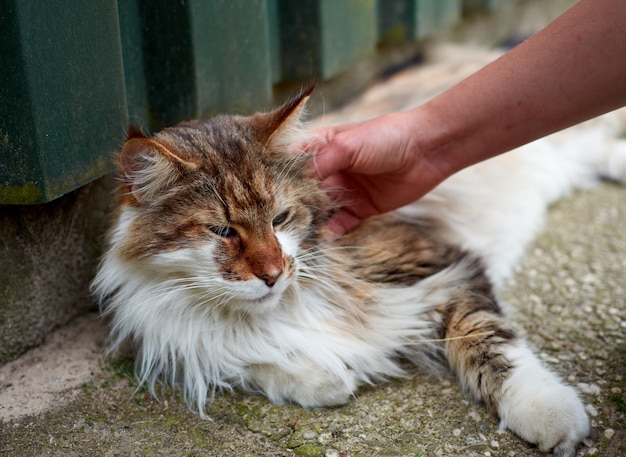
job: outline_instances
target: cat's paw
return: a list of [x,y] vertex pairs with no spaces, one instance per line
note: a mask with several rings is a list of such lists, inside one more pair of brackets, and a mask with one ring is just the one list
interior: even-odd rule
[[354,393],[359,386],[351,370],[347,370],[343,378],[315,366],[302,367],[298,370],[288,372],[272,364],[255,365],[252,369],[254,383],[271,402],[278,403],[295,403],[305,408],[310,408],[338,406],[348,403],[353,397]]
[[552,450],[555,455],[561,457],[570,457],[574,455],[577,445],[590,433],[590,424],[582,402],[573,388],[562,383],[557,376],[542,366],[528,350],[531,360],[527,359],[515,368],[513,374],[503,385],[503,395],[498,408],[502,428],[507,428],[522,438],[537,445],[542,452]]

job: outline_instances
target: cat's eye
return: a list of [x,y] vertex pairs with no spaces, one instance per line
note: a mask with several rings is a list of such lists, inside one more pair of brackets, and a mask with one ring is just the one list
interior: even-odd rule
[[284,212],[275,217],[272,221],[272,226],[277,226],[282,224],[288,219],[289,215],[289,211],[284,211]]
[[221,237],[228,238],[230,238],[236,236],[237,234],[236,230],[234,228],[226,226],[213,226],[209,225],[208,228],[215,234]]

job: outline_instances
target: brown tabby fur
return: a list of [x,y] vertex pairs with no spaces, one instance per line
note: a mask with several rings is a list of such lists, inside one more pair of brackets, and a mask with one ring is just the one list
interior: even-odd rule
[[[443,239],[437,218],[408,219],[392,213],[369,219],[335,242],[324,237],[326,222],[336,207],[307,166],[311,156],[290,154],[287,148],[310,90],[270,113],[259,113],[249,117],[225,116],[183,123],[149,137],[132,130],[120,154],[119,165],[123,180],[117,225],[111,233],[112,244],[95,285],[115,316],[117,342],[132,336],[141,347],[137,371],[153,390],[158,377],[167,376],[184,386],[185,396],[202,414],[208,391],[236,387],[263,393],[276,402],[291,401],[307,406],[327,406],[348,402],[358,385],[404,374],[418,365],[431,370],[446,363],[457,375],[463,388],[476,399],[481,400],[522,436],[548,448],[562,444],[560,455],[569,455],[586,431],[586,416],[574,392],[544,369],[506,322],[480,258]],[[515,362],[533,368],[531,373],[549,380],[546,385],[567,399],[567,420],[545,439],[533,429],[534,411],[517,410],[517,403],[528,398],[525,379],[504,387],[517,374]],[[548,410],[562,408],[558,400]]]

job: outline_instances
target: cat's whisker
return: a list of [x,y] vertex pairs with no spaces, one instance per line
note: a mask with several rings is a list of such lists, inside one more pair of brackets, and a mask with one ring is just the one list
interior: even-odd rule
[[333,244],[327,244],[325,245],[320,243],[320,245],[302,251],[298,253],[297,258],[300,261],[306,261],[310,259],[317,260],[322,256],[328,257],[329,254],[338,253],[344,253],[348,255],[355,251],[372,252],[376,252],[376,248],[363,246],[341,246]]
[[226,209],[228,206],[226,202],[221,195],[219,191],[218,191],[214,182],[212,182],[211,181],[210,186],[214,194],[219,200]]
[[315,270],[314,272],[304,270],[299,270],[298,277],[299,281],[307,281],[312,284],[324,286],[327,290],[332,291],[341,291],[340,286],[333,279],[328,277],[324,274],[316,274]]
[[295,157],[288,161],[287,161],[286,165],[280,170],[275,180],[276,190],[284,193],[285,187],[287,182],[286,177],[292,175],[295,167],[298,165],[301,168],[297,172],[302,172],[306,165],[306,161],[299,157]]
[[410,343],[431,343],[448,342],[460,340],[469,339],[475,338],[483,336],[488,336],[492,335],[496,333],[495,331],[487,331],[485,332],[473,333],[465,335],[444,338],[424,339],[414,339],[406,337],[403,337],[403,339]]

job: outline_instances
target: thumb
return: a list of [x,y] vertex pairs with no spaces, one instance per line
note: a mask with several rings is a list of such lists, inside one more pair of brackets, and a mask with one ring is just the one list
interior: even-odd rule
[[352,168],[355,149],[350,147],[346,139],[345,135],[338,134],[330,137],[319,138],[309,146],[315,151],[312,163],[314,171],[318,178],[322,180],[342,170]]
[[338,171],[348,168],[352,165],[354,152],[349,143],[351,136],[343,133],[349,131],[362,124],[362,122],[356,122],[319,129],[310,132],[308,139],[304,141],[290,144],[290,150],[294,153],[308,153],[313,155],[312,168],[318,179],[324,179]]
[[361,222],[361,219],[348,212],[343,210],[340,210],[332,216],[326,224],[326,232],[325,237],[329,240],[335,240],[355,227]]

